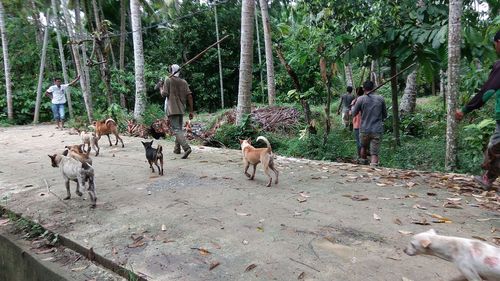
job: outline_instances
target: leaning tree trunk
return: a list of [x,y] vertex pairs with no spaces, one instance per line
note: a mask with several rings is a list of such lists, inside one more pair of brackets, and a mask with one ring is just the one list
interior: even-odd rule
[[93,51],[95,52],[98,62],[100,68],[101,76],[105,86],[108,104],[109,107],[114,101],[112,89],[111,84],[111,75],[109,65],[109,56],[105,50],[106,44],[110,44],[107,38],[107,27],[103,26],[100,17],[99,11],[96,0],[92,0],[92,4],[94,15],[95,24],[96,28],[94,34],[94,47]]
[[[87,49],[86,42],[82,41],[80,45],[81,47],[81,51],[83,63],[82,65],[83,73],[85,77],[85,82],[88,93],[87,99],[85,102],[88,106],[87,110],[89,113],[89,109],[93,119],[92,92],[90,78],[90,70],[88,64],[89,60],[87,56]],[[76,24],[77,37],[80,37],[80,39],[87,37],[84,32],[85,28],[81,19],[80,12],[81,11],[80,4],[80,0],[74,0],[75,6],[75,26]],[[87,13],[88,18],[91,13]],[[84,97],[85,100],[85,94]]]
[[86,74],[84,69],[85,67],[81,59],[78,46],[74,32],[75,28],[72,23],[71,18],[69,12],[67,8],[68,4],[67,0],[62,0],[62,7],[68,33],[70,38],[71,44],[71,48],[75,64],[77,71],[80,76],[80,85],[87,113],[88,121],[91,122],[93,121],[93,112],[92,103],[89,85]]
[[[285,58],[280,47],[278,46],[276,50],[276,52],[281,63],[285,68],[287,72],[291,78],[294,84],[295,88],[298,93],[302,93],[302,88],[298,77],[294,70],[292,68],[285,59]],[[311,112],[309,104],[307,100],[308,99],[300,98],[300,102],[303,108],[305,121],[308,125],[308,129],[309,133],[313,134],[317,133],[316,132],[315,124],[313,124],[311,116]]]
[[[60,32],[60,26],[58,14],[57,4],[57,0],[51,0],[51,3],[54,17],[55,21],[55,28],[57,41],[58,45],[59,53],[63,75],[64,82],[65,84],[69,83],[69,80],[66,67],[66,62],[64,54],[64,48]],[[70,93],[70,89],[69,87],[66,91],[66,96],[70,118],[73,118],[73,110],[71,97]]]
[[400,104],[400,108],[399,111],[401,115],[410,114],[414,113],[416,105],[417,87],[417,69],[414,69],[408,76],[406,81],[406,85],[403,96],[402,96]]
[[43,75],[45,67],[46,59],[46,53],[48,42],[49,27],[50,19],[50,14],[49,10],[47,10],[46,17],[47,23],[48,23],[45,29],[43,41],[42,54],[40,64],[39,73],[39,77],[37,89],[37,94],[36,98],[35,107],[34,118],[33,123],[37,124],[39,121],[39,116],[42,94],[42,89]]
[[258,16],[258,11],[257,4],[256,2],[254,11],[255,21],[256,31],[257,49],[257,53],[259,69],[260,79],[260,85],[262,97],[262,103],[266,102],[265,101],[264,86],[263,78],[262,59],[260,39],[260,34]]
[[241,38],[240,43],[241,47],[240,52],[239,81],[238,92],[238,100],[236,118],[236,123],[241,124],[245,115],[251,114],[252,67],[253,61],[253,31],[254,9],[255,5],[253,0],[242,0],[241,25]]
[[268,4],[266,0],[260,0],[261,16],[262,16],[264,35],[265,48],[266,64],[267,77],[268,97],[268,104],[271,106],[275,104],[276,95],[275,91],[274,65],[272,49],[271,31],[269,15],[268,8],[267,4]]
[[133,37],[134,55],[135,77],[136,90],[135,93],[134,118],[137,120],[142,120],[142,116],[144,112],[145,108],[145,93],[144,64],[143,44],[142,37],[141,14],[139,0],[130,0],[130,6]]
[[459,89],[460,48],[461,38],[461,24],[462,0],[450,0],[449,7],[449,22],[448,45],[448,80],[446,92],[447,110],[446,148],[445,169],[449,171],[456,169],[457,157],[457,126],[455,117],[455,113],[457,106],[457,93]]
[[43,37],[44,35],[43,30],[38,11],[39,11],[34,0],[30,0],[29,2],[32,13],[32,18],[35,26],[36,42],[38,44],[42,44],[43,42]]
[[[397,79],[395,76],[391,81],[392,103],[393,125],[393,133],[395,141],[395,144],[399,146],[400,144],[400,122],[398,106],[398,94]],[[391,75],[394,76],[397,74],[397,66],[396,57],[392,56],[391,55],[390,60]]]
[[[120,0],[120,34],[119,57],[119,68],[122,73],[125,71],[125,56],[126,24],[126,15],[127,7],[126,0]],[[120,103],[121,107],[125,109],[126,107],[126,99],[124,94],[120,92]],[[121,80],[120,83],[124,84],[124,80]]]
[[0,0],[0,33],[2,42],[2,46],[4,65],[5,81],[7,105],[7,115],[9,120],[13,120],[13,108],[12,91],[12,87],[10,71],[10,64],[8,50],[8,40],[5,26],[4,15],[5,14],[3,4]]

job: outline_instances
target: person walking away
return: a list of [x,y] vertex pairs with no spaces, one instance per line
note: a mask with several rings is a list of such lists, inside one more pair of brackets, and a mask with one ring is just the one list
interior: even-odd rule
[[342,112],[342,120],[345,127],[346,128],[350,128],[350,124],[351,125],[349,112],[351,103],[354,99],[354,95],[352,93],[353,88],[350,86],[347,87],[347,91],[343,96],[342,94],[341,98],[337,112],[337,115],[340,115],[341,110]]
[[[360,135],[361,117],[361,112],[358,112],[358,114],[352,117],[352,121],[355,141],[356,141],[357,153],[358,158],[361,158],[361,145],[360,138],[359,133]],[[363,95],[364,94],[363,89],[362,87],[358,87],[356,90],[356,97],[352,102],[350,106],[349,115],[353,116],[352,115],[352,109],[356,103],[359,97]]]
[[61,84],[62,82],[61,78],[54,78],[54,85],[50,86],[46,91],[45,95],[51,99],[52,107],[53,118],[57,123],[57,129],[63,129],[64,127],[65,110],[66,96],[66,89],[70,86],[74,86],[81,76],[78,75],[73,81],[67,84]]
[[167,115],[170,121],[175,134],[175,139],[174,154],[181,154],[181,146],[184,152],[182,159],[186,159],[192,151],[184,135],[183,126],[183,116],[185,112],[186,102],[189,107],[189,119],[193,119],[193,102],[192,93],[187,82],[183,79],[179,77],[179,71],[180,67],[176,64],[171,65],[171,71],[172,77],[168,78],[164,81],[163,88],[161,94],[168,99],[167,106]]
[[[493,68],[487,80],[477,94],[461,109],[457,110],[455,115],[457,120],[461,120],[465,114],[482,107],[490,98],[495,98],[496,102],[495,111],[496,128],[490,139],[484,155],[484,159],[481,166],[486,172],[481,176],[476,176],[474,177],[477,182],[481,184],[482,188],[486,190],[491,190],[493,183],[500,174],[500,60],[497,60],[493,66]],[[497,55],[500,55],[500,31],[498,31],[494,37],[493,41]]]
[[358,98],[357,101],[352,110],[352,115],[355,116],[361,111],[361,124],[360,128],[361,150],[361,159],[364,164],[368,163],[367,156],[367,150],[369,149],[371,157],[370,165],[375,166],[379,165],[379,153],[383,132],[383,122],[386,117],[387,119],[387,110],[384,98],[372,91],[374,87],[374,82],[367,80],[363,84],[364,95]]

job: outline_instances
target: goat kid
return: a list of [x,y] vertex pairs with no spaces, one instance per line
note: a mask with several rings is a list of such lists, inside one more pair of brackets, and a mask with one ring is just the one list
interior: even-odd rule
[[[143,145],[145,149],[146,157],[149,163],[151,169],[154,174],[155,171],[152,165],[153,163],[157,166],[159,175],[163,175],[163,161],[162,146],[160,145],[159,144],[157,148],[152,147],[153,141],[149,142],[142,142]],[[160,166],[158,165],[158,161],[160,162]]]
[[88,190],[91,200],[91,208],[95,208],[97,199],[95,189],[94,174],[94,170],[92,166],[84,162],[79,161],[70,157],[65,156],[63,155],[56,154],[52,155],[48,155],[51,160],[52,167],[59,167],[62,173],[64,179],[67,192],[67,197],[63,199],[68,201],[71,197],[70,190],[70,180],[77,182],[76,193],[79,197],[83,195],[80,191],[80,186],[84,187],[86,182],[88,182]]

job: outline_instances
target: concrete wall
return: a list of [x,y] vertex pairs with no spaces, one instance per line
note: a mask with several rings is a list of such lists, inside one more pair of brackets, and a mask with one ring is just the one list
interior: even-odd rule
[[16,243],[13,237],[0,232],[0,281],[54,281],[75,280],[61,272],[57,272],[59,269],[54,266],[53,264],[39,260],[25,249],[18,243]]

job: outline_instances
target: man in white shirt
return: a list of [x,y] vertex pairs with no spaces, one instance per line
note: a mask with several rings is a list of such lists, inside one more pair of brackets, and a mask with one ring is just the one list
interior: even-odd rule
[[61,84],[61,78],[54,78],[54,84],[47,90],[45,94],[51,99],[52,105],[52,110],[54,119],[57,123],[57,129],[63,129],[64,124],[65,110],[64,105],[66,102],[66,90],[69,86],[73,86],[79,80],[80,76],[78,75],[73,81],[68,84]]

